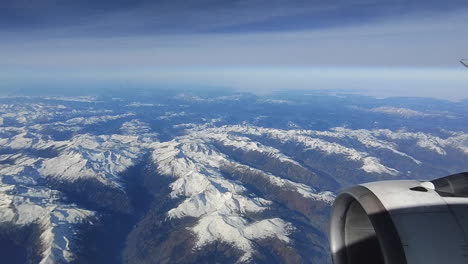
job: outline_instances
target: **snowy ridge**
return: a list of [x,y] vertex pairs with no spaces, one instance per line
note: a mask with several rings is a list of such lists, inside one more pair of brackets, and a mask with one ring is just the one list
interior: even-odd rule
[[[132,121],[124,123],[121,129],[122,134],[104,135],[100,135],[80,134],[68,140],[60,141],[56,141],[48,139],[43,139],[41,135],[25,132],[25,128],[11,129],[18,134],[12,136],[12,133],[5,133],[10,137],[0,137],[0,145],[14,149],[28,149],[43,150],[52,149],[60,152],[57,156],[49,158],[36,158],[25,156],[22,157],[13,164],[6,166],[0,166],[0,171],[4,168],[6,175],[10,175],[14,172],[23,170],[24,164],[28,163],[27,166],[31,166],[34,164],[39,174],[45,177],[54,177],[64,181],[74,181],[81,178],[93,178],[107,185],[115,186],[120,186],[118,176],[116,176],[127,168],[135,164],[150,146],[152,142],[157,141],[157,134],[152,133],[148,125],[137,120]],[[10,156],[3,156],[3,159],[13,158]],[[141,134],[136,133],[141,130]]]
[[330,204],[334,201],[335,195],[333,192],[327,191],[318,192],[309,186],[304,184],[297,183],[274,175],[270,173],[241,164],[232,162],[227,163],[227,164],[243,171],[250,171],[267,178],[269,182],[277,186],[286,188],[287,189],[292,189],[306,198],[310,198],[313,200],[323,201]]
[[[258,127],[250,125],[234,125],[214,128],[209,128],[208,131],[224,135],[232,134],[248,136],[257,136],[270,138],[282,143],[290,142],[303,145],[305,150],[317,150],[327,155],[331,154],[342,155],[348,160],[357,161],[362,164],[361,168],[364,172],[394,175],[398,175],[400,172],[383,164],[380,159],[369,154],[374,149],[381,149],[390,151],[395,154],[409,159],[417,165],[421,165],[421,161],[399,149],[399,145],[404,145],[408,142],[413,143],[419,148],[435,152],[440,155],[446,155],[449,149],[454,149],[460,151],[465,154],[468,154],[468,134],[461,132],[456,132],[446,131],[450,136],[443,138],[430,134],[419,132],[408,132],[403,130],[393,131],[386,129],[380,129],[372,130],[362,129],[354,130],[341,127],[337,127],[328,131],[302,130],[287,130]],[[360,142],[367,150],[359,150],[342,145],[336,142],[337,139],[341,140],[346,139],[352,142]]]
[[91,103],[97,101],[97,97],[93,96],[75,96],[71,97],[63,96],[53,96],[49,97],[40,97],[49,100],[58,101],[77,102]]
[[72,249],[76,234],[75,229],[78,224],[88,221],[94,216],[94,213],[88,210],[80,209],[73,205],[64,205],[59,201],[61,194],[57,191],[51,190],[46,188],[18,186],[4,184],[0,184],[0,223],[9,223],[19,226],[23,226],[33,224],[37,224],[41,230],[41,250],[40,255],[42,258],[40,262],[42,264],[70,262],[74,260],[74,254]]
[[188,102],[196,102],[213,103],[217,103],[225,101],[238,101],[244,96],[242,95],[243,94],[212,97],[203,97],[191,94],[192,93],[180,93],[174,97],[175,99]]
[[250,260],[253,249],[252,248],[252,240],[264,239],[270,237],[275,237],[287,243],[291,242],[288,236],[294,229],[291,224],[277,218],[266,219],[250,223],[246,219],[239,216],[228,217],[215,213],[205,217],[201,218],[193,230],[199,236],[195,247],[200,248],[216,240],[221,240],[234,245],[245,253],[237,262],[246,262]]
[[398,150],[397,149],[397,144],[379,139],[371,131],[362,129],[356,130],[347,129],[342,127],[338,127],[328,131],[318,131],[310,132],[310,135],[322,136],[336,138],[347,138],[356,140],[365,146],[369,148],[385,149],[390,151],[396,154],[410,159],[417,164],[421,164],[421,162],[409,155]]
[[428,117],[430,117],[439,116],[434,114],[430,114],[406,108],[399,108],[388,106],[382,106],[384,107],[379,107],[370,109],[369,111],[371,112],[387,114],[392,115],[400,116],[404,118]]
[[63,123],[57,123],[57,125],[73,126],[74,125],[86,125],[97,124],[103,122],[105,122],[135,115],[134,113],[126,113],[128,114],[114,115],[95,116],[87,117],[78,117],[70,119]]
[[256,101],[260,103],[273,104],[296,104],[293,101],[277,99],[260,99]]
[[350,106],[349,108],[353,110],[375,113],[383,114],[396,117],[408,119],[425,118],[435,118],[440,117],[452,119],[456,119],[459,117],[453,113],[446,111],[429,112],[417,111],[412,109],[400,107],[387,106],[383,106],[371,108],[364,108],[356,106]]
[[64,105],[58,105],[38,103],[32,104],[0,104],[0,117],[4,120],[13,120],[18,123],[23,125],[27,124],[31,124],[35,122],[42,122],[47,121],[53,119],[55,115],[61,113],[63,110]]
[[250,138],[233,134],[217,133],[206,133],[206,131],[198,132],[193,131],[193,135],[204,136],[209,139],[214,141],[219,142],[226,146],[234,147],[236,149],[240,149],[245,152],[252,151],[262,153],[266,153],[272,157],[282,162],[289,162],[301,167],[302,167],[298,162],[294,160],[282,153],[278,149],[268,146],[266,146],[258,142],[252,141]]
[[12,128],[14,129],[8,129],[8,132],[5,128],[0,130],[0,135],[2,135],[2,138],[0,138],[0,145],[13,149],[29,148],[32,147],[33,140],[32,136],[23,129],[18,129]]
[[178,113],[172,112],[166,112],[164,115],[159,117],[158,119],[163,120],[169,120],[174,118],[179,117],[187,116],[189,114],[185,112],[176,112]]
[[421,162],[413,157],[397,149],[401,141],[415,141],[418,147],[436,152],[441,155],[445,155],[446,151],[445,148],[454,148],[468,154],[468,134],[460,132],[456,132],[446,131],[451,134],[448,138],[443,138],[429,134],[420,132],[408,132],[403,130],[393,131],[386,129],[381,129],[371,130],[363,129],[353,130],[342,127],[338,127],[327,131],[307,131],[304,133],[314,136],[322,136],[336,138],[347,138],[354,139],[366,146],[370,148],[374,148],[385,149],[399,155],[410,159],[417,164],[421,164]]
[[[79,179],[94,179],[110,187],[121,188],[119,174],[136,163],[147,150],[152,148],[153,141],[157,141],[157,134],[152,132],[147,124],[135,119],[124,123],[120,129],[121,134],[103,135],[79,134],[68,140],[56,141],[37,132],[36,126],[10,127],[0,127],[0,144],[3,148],[16,150],[12,153],[0,154],[0,223],[8,223],[20,227],[33,224],[38,225],[40,229],[41,253],[41,264],[58,263],[68,263],[74,260],[75,256],[73,249],[79,248],[75,243],[77,225],[84,223],[89,224],[97,216],[94,212],[83,209],[74,204],[66,204],[62,203],[63,193],[38,184],[38,179],[51,177],[63,182],[71,183]],[[106,120],[107,116],[84,122],[85,123]]]
[[343,155],[346,159],[359,162],[362,164],[361,169],[370,173],[385,173],[391,175],[398,175],[399,171],[381,164],[378,158],[370,156],[368,153],[360,151],[332,142],[327,141],[314,136],[315,131],[303,130],[285,130],[259,127],[234,125],[236,126],[225,126],[218,128],[213,128],[212,130],[218,133],[238,133],[246,135],[264,136],[278,141],[282,143],[290,142],[303,145],[305,151],[310,150],[320,151],[326,155],[334,154]]
[[446,148],[453,148],[463,152],[463,153],[468,154],[468,134],[460,132],[455,132],[450,136],[444,139],[436,136],[419,132],[413,132],[399,131],[395,132],[388,130],[384,129],[380,129],[372,132],[377,136],[382,136],[394,140],[402,141],[409,140],[413,140],[417,141],[417,146],[421,148],[429,150],[435,152],[440,155],[446,155],[447,153]]
[[214,144],[221,144],[241,149],[246,152],[252,151],[268,153],[270,157],[281,162],[289,162],[299,165],[297,162],[284,155],[274,148],[265,146],[246,137],[219,132],[214,129],[199,128],[188,131],[187,135],[178,137],[168,142],[155,143],[152,157],[159,173],[176,178],[171,185],[171,197],[185,197],[184,201],[167,213],[169,218],[177,218],[189,216],[198,218],[197,224],[190,229],[197,236],[196,249],[200,248],[214,241],[220,240],[231,244],[245,253],[238,261],[248,261],[255,250],[255,246],[251,241],[271,237],[275,237],[287,243],[289,242],[288,236],[294,229],[293,225],[278,218],[269,218],[252,222],[242,215],[260,212],[268,209],[271,202],[262,198],[248,194],[247,189],[237,182],[226,178],[221,172],[221,167],[228,165],[257,171],[263,174],[266,180],[278,186],[283,186],[296,191],[304,197],[329,203],[335,198],[332,192],[317,192],[308,186],[290,181],[230,160],[227,155],[218,151]]
[[0,117],[3,121],[7,120],[12,121],[18,125],[23,126],[29,126],[34,130],[39,130],[50,127],[55,129],[68,130],[72,130],[76,131],[82,128],[82,126],[102,123],[135,115],[132,113],[128,113],[117,115],[108,115],[113,111],[108,109],[72,109],[60,104],[30,103],[32,104],[0,104]]
[[[233,181],[225,179],[218,169],[222,161],[226,160],[224,155],[214,150],[199,139],[186,136],[168,142],[160,143],[153,153],[153,159],[157,166],[159,173],[177,178],[171,185],[172,190],[171,197],[187,197],[180,205],[168,212],[168,218],[186,216],[199,217],[199,221],[192,229],[197,238],[196,248],[200,248],[216,240],[221,240],[232,244],[245,253],[240,261],[249,259],[254,251],[254,247],[251,240],[272,236],[280,236],[287,233],[286,229],[277,230],[281,228],[289,225],[280,219],[261,222],[255,222],[251,223],[239,215],[250,212],[257,212],[265,210],[270,202],[257,197],[253,198],[241,195],[246,191],[244,187]],[[254,224],[259,231],[255,233],[248,232],[249,238],[243,230],[250,230]],[[273,234],[261,232],[261,230],[276,230]]]
[[[145,148],[149,147],[149,142],[156,139],[154,134],[151,138],[142,137],[134,135],[105,135],[95,136],[87,134],[81,134],[68,141],[54,142],[50,145],[61,150],[60,154],[56,157],[44,161],[39,171],[43,176],[57,177],[61,180],[66,180],[73,181],[80,178],[93,178],[107,185],[118,187],[120,186],[118,175],[126,169],[131,166],[144,154]],[[128,132],[128,123],[125,123],[123,131]]]
[[155,107],[164,106],[163,104],[159,104],[145,103],[137,102],[133,102],[128,104],[127,103],[126,107]]

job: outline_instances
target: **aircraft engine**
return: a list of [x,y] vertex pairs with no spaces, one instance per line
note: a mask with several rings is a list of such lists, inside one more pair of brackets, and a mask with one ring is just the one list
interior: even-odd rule
[[448,263],[455,264],[468,263],[468,171],[430,181],[404,180],[373,182],[352,187],[342,192],[335,200],[332,211],[330,227],[330,248],[334,264],[380,264],[435,264]]

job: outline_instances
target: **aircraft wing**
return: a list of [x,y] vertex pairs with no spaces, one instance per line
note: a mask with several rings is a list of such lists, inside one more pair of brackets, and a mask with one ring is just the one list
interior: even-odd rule
[[464,66],[468,67],[468,59],[463,59],[460,61]]

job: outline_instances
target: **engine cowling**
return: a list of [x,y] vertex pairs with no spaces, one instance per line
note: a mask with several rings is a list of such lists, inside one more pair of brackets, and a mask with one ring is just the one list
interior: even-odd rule
[[391,181],[384,181],[364,184],[352,187],[344,191],[336,198],[332,211],[330,227],[330,248],[334,264],[363,264],[367,263],[378,264],[434,264],[449,263],[454,264],[468,263],[468,173],[461,173],[430,181],[405,180]]

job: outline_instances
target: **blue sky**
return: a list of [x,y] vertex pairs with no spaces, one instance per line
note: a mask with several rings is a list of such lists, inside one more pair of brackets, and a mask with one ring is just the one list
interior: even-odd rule
[[157,1],[113,0],[97,1],[45,0],[41,1],[5,0],[0,3],[0,90],[29,87],[40,89],[50,84],[76,89],[77,86],[110,83],[138,85],[170,85],[223,87],[252,92],[264,92],[286,89],[348,89],[378,96],[428,96],[455,100],[468,98],[468,72],[457,62],[468,55],[468,2],[464,0],[433,1],[413,0],[353,0],[327,1],[305,0],[256,0],[244,1],[210,0],[190,1],[170,0]]

